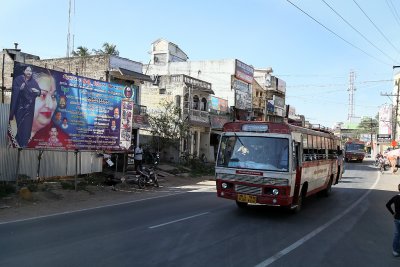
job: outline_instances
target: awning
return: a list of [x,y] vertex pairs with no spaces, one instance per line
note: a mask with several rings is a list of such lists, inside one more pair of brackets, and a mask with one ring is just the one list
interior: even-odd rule
[[211,134],[216,134],[221,135],[223,132],[224,131],[212,130],[211,129]]
[[146,75],[145,74],[132,71],[122,68],[117,68],[119,69],[110,71],[110,74],[118,78],[124,79],[127,80],[134,80],[134,79],[138,80],[151,82],[153,81],[150,76]]

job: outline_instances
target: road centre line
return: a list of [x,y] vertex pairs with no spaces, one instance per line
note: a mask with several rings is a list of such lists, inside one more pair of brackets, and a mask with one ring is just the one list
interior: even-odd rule
[[293,250],[297,248],[324,230],[337,221],[343,217],[364,200],[369,193],[375,188],[379,181],[381,177],[380,171],[376,180],[374,184],[370,187],[368,191],[363,194],[361,198],[360,198],[348,208],[338,215],[331,220],[317,228],[313,231],[306,235],[289,246],[278,252],[269,258],[255,265],[255,267],[265,267],[270,265]]
[[152,229],[164,226],[170,224],[186,220],[197,217],[204,215],[209,213],[210,212],[206,212],[198,214],[183,218],[175,220],[161,224],[153,226],[150,226],[149,229]]

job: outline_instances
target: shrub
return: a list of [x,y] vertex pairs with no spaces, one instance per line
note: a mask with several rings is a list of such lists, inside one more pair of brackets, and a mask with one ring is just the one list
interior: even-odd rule
[[63,181],[60,182],[62,189],[70,190],[74,190],[75,188],[74,184],[69,182]]
[[15,185],[14,185],[10,183],[1,183],[0,186],[0,198],[16,192],[16,188]]

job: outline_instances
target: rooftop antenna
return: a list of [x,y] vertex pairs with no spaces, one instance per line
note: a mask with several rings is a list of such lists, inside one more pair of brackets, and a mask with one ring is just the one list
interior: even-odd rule
[[69,59],[70,53],[70,34],[71,18],[71,0],[69,0],[69,4],[68,19],[68,25],[67,42],[67,50],[66,55]]
[[349,101],[348,106],[349,104],[348,117],[348,122],[351,123],[353,118],[355,118],[354,111],[354,93],[356,90],[355,85],[354,87],[355,73],[356,72],[352,71],[350,72],[349,83],[349,89],[348,87],[349,95]]
[[[66,56],[69,60],[70,56],[74,50],[74,34],[72,34],[72,50],[71,47],[71,10],[73,6],[73,15],[75,15],[75,0],[69,0],[68,20],[68,24],[67,43],[67,49]],[[68,72],[72,71],[71,70],[71,65],[72,64],[68,63]]]

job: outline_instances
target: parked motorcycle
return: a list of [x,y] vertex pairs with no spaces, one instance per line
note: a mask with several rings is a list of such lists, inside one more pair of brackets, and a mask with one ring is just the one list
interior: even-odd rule
[[121,182],[124,184],[135,184],[141,189],[143,189],[145,187],[145,183],[144,178],[141,174],[136,172],[137,171],[127,171],[125,175],[121,177]]
[[144,185],[147,186],[151,186],[159,187],[158,179],[158,175],[156,170],[157,166],[159,163],[159,154],[157,153],[156,152],[153,156],[153,165],[150,167],[143,167],[142,170],[140,170],[138,171],[140,175],[145,179],[138,181],[143,183],[143,180],[144,180]]
[[137,171],[128,171],[121,179],[122,183],[135,184],[141,189],[142,189],[146,186],[150,186],[159,187],[158,178],[158,176],[156,170],[156,166],[158,165],[159,161],[159,155],[160,154],[156,153],[153,156],[154,160],[153,161],[153,165],[150,167],[142,167],[142,169]]

